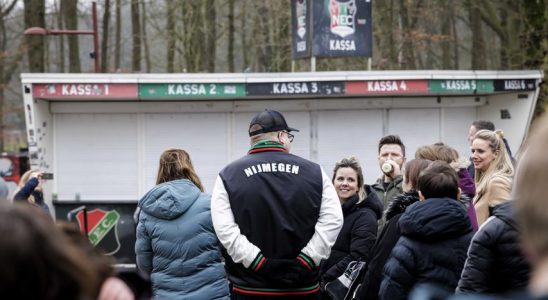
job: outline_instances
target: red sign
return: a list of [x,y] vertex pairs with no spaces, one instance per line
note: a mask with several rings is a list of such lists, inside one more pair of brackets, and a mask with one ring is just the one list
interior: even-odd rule
[[76,84],[72,83],[70,84],[33,84],[33,97],[51,100],[66,100],[70,99],[75,100],[138,100],[138,89],[137,84],[120,84],[98,83],[80,83]]
[[370,81],[347,81],[345,84],[345,95],[387,95],[410,94],[428,94],[428,80],[372,80]]

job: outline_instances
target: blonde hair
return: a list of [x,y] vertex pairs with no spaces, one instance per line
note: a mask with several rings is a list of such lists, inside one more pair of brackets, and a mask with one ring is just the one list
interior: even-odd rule
[[480,139],[486,141],[493,152],[497,154],[494,160],[490,164],[486,171],[475,170],[476,196],[477,197],[483,194],[487,188],[487,186],[492,178],[496,176],[513,177],[514,173],[514,169],[513,164],[504,144],[503,133],[501,130],[492,131],[488,130],[480,130],[475,135],[473,140]]
[[[26,184],[29,180],[32,173],[37,172],[40,170],[32,169],[34,170],[29,170],[27,171],[21,176],[16,190],[15,190],[13,195],[16,195]],[[34,204],[36,202],[34,197],[31,193],[27,200],[29,203]],[[41,192],[41,190],[38,186],[34,189]]]
[[158,184],[179,179],[187,179],[194,183],[203,193],[204,189],[200,179],[195,171],[189,155],[185,150],[173,148],[171,148],[164,151],[160,157],[159,166],[156,184]]
[[335,164],[333,172],[332,182],[334,183],[337,171],[341,168],[347,168],[345,167],[351,168],[357,173],[358,195],[359,202],[365,199],[367,195],[364,186],[364,179],[362,169],[360,163],[357,158],[352,156],[348,158],[344,158]]
[[543,258],[548,255],[548,236],[546,233],[548,229],[548,195],[546,192],[546,184],[548,181],[548,157],[545,150],[548,149],[548,116],[545,116],[537,124],[540,126],[534,128],[533,132],[530,138],[527,142],[527,147],[524,152],[523,159],[519,161],[515,182],[514,191],[516,214],[516,218],[522,230],[522,235],[528,246],[533,250],[532,254],[536,257]]

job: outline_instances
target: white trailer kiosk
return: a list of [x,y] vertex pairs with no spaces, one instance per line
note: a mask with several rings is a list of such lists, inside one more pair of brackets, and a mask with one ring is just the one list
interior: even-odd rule
[[454,147],[464,156],[470,155],[467,134],[470,123],[477,119],[491,120],[504,131],[514,154],[519,148],[530,124],[543,75],[542,71],[381,71],[375,72],[257,73],[229,74],[21,74],[31,166],[54,173],[54,178],[45,185],[45,199],[54,205],[56,218],[66,218],[68,211],[83,205],[88,209],[88,220],[85,224],[81,213],[76,215],[82,229],[86,223],[90,241],[118,257],[120,263],[134,263],[134,227],[132,216],[137,200],[154,185],[160,153],[168,147],[179,147],[188,151],[207,191],[211,190],[216,175],[224,165],[246,154],[249,145],[248,124],[253,115],[266,108],[282,111],[290,125],[301,130],[294,136],[293,153],[320,163],[329,175],[335,162],[352,154],[361,160],[367,183],[372,183],[380,174],[377,162],[377,142],[385,134],[399,134],[407,147],[407,157],[412,159],[417,146],[442,141]]

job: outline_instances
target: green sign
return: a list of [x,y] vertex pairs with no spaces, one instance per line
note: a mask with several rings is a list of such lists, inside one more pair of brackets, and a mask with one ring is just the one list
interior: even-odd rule
[[198,98],[234,97],[244,97],[246,94],[245,85],[242,83],[175,83],[171,84],[139,84],[139,95],[141,100],[160,100],[173,99]]
[[108,212],[95,226],[89,233],[89,239],[92,245],[95,246],[104,238],[111,228],[115,226],[120,218],[119,213],[114,210]]
[[494,92],[493,80],[429,80],[429,93],[462,93],[466,94],[481,93],[490,93]]

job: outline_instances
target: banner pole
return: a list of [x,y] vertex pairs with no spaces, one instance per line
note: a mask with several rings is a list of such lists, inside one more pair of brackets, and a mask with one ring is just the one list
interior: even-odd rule
[[312,72],[316,72],[316,56],[311,56],[310,64],[311,62],[310,71]]
[[371,71],[372,61],[371,57],[368,57],[368,63],[367,61],[368,71]]

